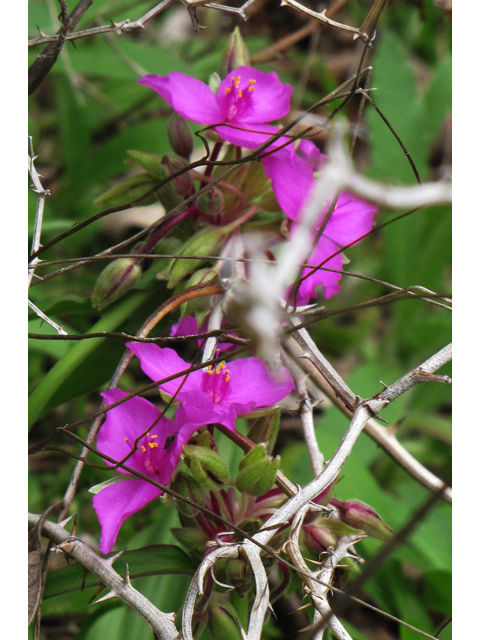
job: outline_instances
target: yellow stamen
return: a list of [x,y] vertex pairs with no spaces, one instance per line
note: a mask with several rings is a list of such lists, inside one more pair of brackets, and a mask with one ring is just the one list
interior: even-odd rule
[[239,77],[238,75],[235,79],[234,77],[234,81],[233,83],[234,87],[238,89],[241,79],[240,75]]
[[212,370],[208,370],[207,368],[206,373],[212,375],[213,375],[213,371]]
[[248,84],[255,84],[256,82],[256,80],[254,79],[249,79],[248,82]]
[[228,87],[224,89],[225,94],[226,93],[230,93],[231,92],[231,88]]
[[146,452],[146,450],[145,446],[142,445],[141,448],[142,452]]
[[125,436],[124,441],[128,442],[128,438],[126,437]]
[[249,86],[248,89],[248,91],[252,92],[253,90],[254,92],[255,87],[253,86]]
[[226,375],[225,379],[227,383],[230,379],[230,376],[228,375]]
[[150,436],[151,439],[155,439],[159,436],[155,435]]
[[149,448],[153,449],[154,448],[158,447],[158,443],[153,442],[153,443],[151,442],[149,443],[148,444]]
[[239,90],[238,92],[238,96],[240,99],[243,95],[242,90]]

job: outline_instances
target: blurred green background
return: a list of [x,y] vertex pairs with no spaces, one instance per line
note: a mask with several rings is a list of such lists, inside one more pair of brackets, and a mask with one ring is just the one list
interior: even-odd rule
[[[362,46],[345,33],[322,28],[262,63],[269,46],[304,27],[306,18],[277,2],[256,0],[245,24],[233,14],[199,8],[199,21],[208,27],[195,34],[185,9],[179,2],[151,21],[145,29],[118,36],[114,33],[81,39],[66,45],[49,74],[29,99],[29,128],[43,184],[51,193],[46,202],[42,244],[101,210],[93,200],[128,174],[128,148],[159,154],[169,151],[165,128],[170,109],[152,92],[135,81],[146,73],[166,74],[179,70],[205,81],[216,70],[229,34],[239,24],[253,61],[262,71],[274,70],[295,89],[298,109],[308,108],[355,71]],[[440,179],[450,164],[451,58],[451,22],[449,13],[430,0],[391,2],[381,15],[374,44],[367,61],[373,68],[371,95],[409,151],[423,181]],[[450,341],[451,323],[449,312],[415,298],[355,312],[347,312],[314,325],[311,332],[320,349],[341,372],[355,393],[365,397],[381,391],[380,379],[388,385]],[[451,612],[451,507],[439,503],[405,546],[396,551],[359,596],[432,635]],[[39,442],[59,426],[85,418],[98,409],[99,391],[106,385],[124,351],[122,341],[98,339],[80,342],[30,341],[29,373],[31,444]],[[445,206],[415,212],[387,226],[347,252],[349,270],[402,287],[420,285],[447,296],[451,288],[451,213]],[[141,279],[136,289],[101,313],[91,307],[90,296],[103,263],[94,263],[31,287],[31,300],[70,333],[119,330],[133,334],[171,292],[151,275]],[[341,499],[355,498],[369,503],[396,532],[429,494],[363,434],[344,468],[335,496]],[[450,389],[443,385],[422,385],[400,398],[384,413],[389,422],[401,421],[397,438],[419,460],[441,478],[449,482],[451,458]],[[149,639],[152,634],[143,620],[114,601],[87,608],[92,589],[46,599],[42,611],[44,640],[77,637],[86,640],[126,638]],[[415,176],[397,141],[377,113],[366,105],[361,137],[353,160],[371,178],[395,184],[415,184]],[[59,453],[41,452],[31,458],[29,509],[37,514],[64,495],[75,461]],[[65,239],[41,257],[53,261],[95,254],[147,225],[140,217],[121,225],[104,219]],[[149,506],[123,525],[116,548],[176,543],[168,529],[178,524],[174,508]],[[354,640],[410,640],[420,635],[352,605],[345,622]],[[190,577],[171,574],[140,578],[133,584],[164,611],[180,611]],[[76,28],[81,29],[142,16],[155,3],[114,0],[96,0]],[[277,444],[284,472],[293,482],[306,483],[312,478],[307,453],[296,429],[285,429]],[[79,530],[97,544],[100,530],[87,488],[106,479],[100,470],[85,468],[71,511],[79,513]],[[348,423],[333,406],[320,406],[315,415],[318,441],[327,461],[333,455]],[[340,294],[327,302],[327,309],[341,309],[391,291],[382,285],[344,276]],[[29,1],[29,38],[58,30],[59,5],[54,0]],[[372,3],[346,1],[334,19],[360,26]],[[356,547],[367,561],[381,547],[379,543],[369,539]],[[232,443],[221,438],[221,449],[234,468],[240,458]],[[135,367],[123,379],[122,388],[133,391],[142,381]],[[35,333],[54,332],[31,313],[28,330]],[[265,627],[265,638],[284,638],[273,618]],[[29,190],[29,229],[33,231],[37,197]],[[380,211],[376,218],[377,226],[404,212]],[[165,336],[178,314],[161,322],[156,334]],[[352,101],[342,113],[353,120],[359,102]],[[29,48],[30,65],[45,45]],[[61,447],[76,453],[76,447],[66,438]],[[449,626],[438,637],[443,640],[453,637]],[[339,101],[319,112],[327,117]],[[88,422],[76,432],[85,438]],[[61,557],[55,557],[54,567],[66,564]]]

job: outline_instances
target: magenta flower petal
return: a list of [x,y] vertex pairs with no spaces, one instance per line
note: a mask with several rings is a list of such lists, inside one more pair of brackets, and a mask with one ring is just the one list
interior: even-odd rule
[[206,84],[195,78],[179,72],[172,72],[168,76],[148,75],[140,78],[138,82],[151,88],[160,94],[174,110],[184,117],[198,123],[205,125],[217,124],[224,121],[224,116],[214,93]]
[[118,482],[103,489],[93,497],[93,505],[101,524],[102,532],[99,548],[102,553],[108,554],[114,545],[121,526],[127,518],[141,509],[147,504],[162,494],[161,490],[149,483],[141,479],[132,477],[132,479]]
[[306,161],[298,157],[295,153],[291,153],[286,150],[280,150],[272,154],[262,158],[266,174],[272,180],[272,188],[276,198],[282,210],[290,219],[295,220],[299,219],[302,207],[312,188],[314,183],[314,178],[312,169]]
[[259,358],[251,357],[228,362],[228,367],[230,378],[231,392],[228,399],[230,403],[236,403],[247,405],[252,402],[254,408],[267,406],[277,403],[288,395],[294,388],[293,380],[286,369],[282,368],[275,377],[270,372],[264,361]]
[[263,123],[279,119],[285,116],[290,110],[290,99],[294,88],[281,82],[276,73],[265,73],[251,67],[245,66],[236,69],[229,73],[219,86],[217,98],[226,122],[241,121],[247,123]]
[[336,206],[329,219],[325,231],[325,235],[338,244],[344,246],[354,242],[372,229],[374,220],[374,216],[377,212],[377,207],[346,192],[342,192],[339,197]]
[[[141,368],[145,374],[155,381],[174,375],[179,372],[188,369],[188,364],[181,359],[173,349],[167,348],[161,348],[154,344],[150,343],[127,343],[127,347],[134,352],[140,360]],[[194,371],[189,374],[182,387],[182,391],[189,391],[198,388],[198,384],[202,374],[201,371]],[[162,391],[173,396],[179,388],[185,376],[184,376],[159,385]]]
[[[327,299],[337,294],[340,289],[339,281],[341,277],[341,273],[329,272],[321,268],[314,271],[311,269],[304,269],[302,275],[311,274],[301,284],[298,290],[297,301],[298,306],[307,303],[311,299],[316,297],[315,288],[322,284],[323,288],[324,296]],[[328,261],[328,258],[338,252],[339,248],[333,241],[322,235],[307,263],[313,265],[322,265],[322,267],[342,271],[342,256],[340,252]],[[327,260],[324,265],[322,263]]]
[[[234,361],[228,364],[221,362],[214,366],[208,366],[191,374],[176,396],[176,400],[181,403],[185,411],[183,419],[194,424],[219,423],[233,430],[236,416],[242,413],[249,413],[255,407],[267,406],[284,398],[293,388],[293,382],[287,371],[282,369],[278,378],[272,377],[264,362],[258,358],[248,358]],[[140,358],[142,368],[147,375],[153,379],[158,379],[163,375],[171,375],[186,368],[186,363],[169,348],[162,349],[153,344],[135,343],[127,345]],[[168,383],[159,387],[170,393]],[[182,433],[189,433],[190,425]]]
[[187,316],[183,318],[178,322],[172,325],[170,333],[170,336],[174,337],[177,336],[184,336],[195,335],[199,333],[196,319],[192,316]]
[[[155,479],[162,484],[166,484],[170,479],[174,467],[164,448],[165,443],[168,437],[176,433],[176,427],[167,417],[160,417],[160,411],[151,403],[143,398],[135,397],[107,412],[105,421],[101,428],[97,437],[97,447],[99,451],[118,461],[124,458],[131,453],[136,441],[143,433],[147,434],[137,441],[137,448],[125,463],[130,467]],[[112,403],[128,395],[119,389],[111,389],[101,394],[108,403]],[[119,468],[119,472],[128,473],[120,468]]]
[[297,151],[301,158],[305,159],[314,172],[318,171],[321,167],[321,165],[328,157],[320,152],[320,151],[312,141],[308,140],[301,140],[298,146]]
[[[220,137],[226,141],[238,146],[251,149],[255,149],[266,142],[279,131],[279,128],[268,124],[258,124],[239,122],[241,121],[216,127],[215,130]],[[292,140],[286,136],[282,136],[270,144],[265,150],[266,151],[280,146],[289,143],[284,149],[292,153],[294,150],[294,144]]]
[[[97,447],[99,451],[118,461],[127,456],[131,451],[135,439],[144,431],[152,427],[158,419],[160,413],[155,406],[143,398],[135,397],[112,409],[106,413],[106,419],[101,428],[97,437]],[[101,393],[107,404],[111,404],[124,397],[128,394],[118,389],[112,389]],[[129,458],[128,466],[132,466],[133,460]],[[119,472],[128,473],[119,467]],[[169,425],[173,424],[168,420]]]
[[[243,413],[243,408],[236,413],[236,406],[228,401],[223,401],[215,402],[209,394],[199,390],[186,392],[182,394],[183,409],[185,410],[185,420],[187,425],[194,423],[203,417],[205,424],[213,424],[217,423],[226,426],[229,430],[234,430],[235,426],[235,419],[238,413]],[[189,438],[186,436],[190,427],[188,426],[180,432],[178,437],[180,442],[183,438],[186,442]],[[248,413],[248,406],[246,410]]]

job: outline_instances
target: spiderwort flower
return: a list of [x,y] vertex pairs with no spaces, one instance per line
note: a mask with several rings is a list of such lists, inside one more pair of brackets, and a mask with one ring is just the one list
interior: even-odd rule
[[[294,388],[293,379],[284,367],[278,372],[275,378],[271,375],[265,363],[260,358],[251,357],[232,361],[227,364],[223,362],[194,371],[185,376],[160,384],[158,388],[172,397],[177,391],[176,400],[182,404],[185,410],[186,419],[196,420],[203,413],[206,423],[218,423],[233,431],[235,427],[235,418],[240,414],[249,413],[255,408],[269,406],[276,403],[288,395]],[[140,360],[141,367],[145,374],[155,381],[174,375],[189,368],[189,364],[183,361],[173,349],[160,347],[149,343],[127,343],[128,348],[132,350]]]
[[[135,397],[109,411],[97,437],[97,449],[119,462],[131,453],[137,439],[142,436],[137,442],[135,451],[124,464],[163,485],[169,483],[180,458],[182,447],[199,427],[203,426],[202,417],[191,410],[188,420],[182,407],[177,411],[174,422],[165,417],[160,417],[160,411],[151,403],[143,398]],[[128,478],[105,487],[93,497],[93,504],[100,521],[102,533],[99,549],[105,554],[109,553],[113,546],[121,526],[126,519],[163,493],[161,489],[119,467],[118,471]],[[101,394],[107,403],[111,404],[126,396],[126,393],[118,389],[111,389]]]
[[[297,304],[307,304],[309,300],[315,296],[315,288],[322,284],[325,298],[329,298],[339,293],[343,258],[339,248],[359,242],[372,228],[374,216],[378,210],[375,206],[346,192],[341,192],[322,234],[309,259],[311,265],[321,265],[328,269],[335,269],[338,273],[321,269],[304,269],[302,277],[309,276],[302,281],[297,293]],[[267,176],[272,180],[272,188],[280,206],[288,218],[294,222],[291,230],[294,235],[304,205],[311,195],[314,185],[314,171],[318,171],[326,158],[310,141],[301,141],[297,155],[280,150],[264,158],[263,162]],[[327,206],[319,215],[316,223],[313,237],[320,228],[328,211]]]
[[[221,138],[236,145],[252,149],[258,147],[279,130],[275,126],[264,124],[286,116],[290,108],[290,97],[294,89],[287,84],[282,83],[275,72],[265,73],[248,66],[233,69],[221,82],[216,95],[208,85],[199,80],[179,72],[172,72],[168,76],[148,75],[140,78],[138,82],[149,87],[158,92],[175,111],[184,117],[202,125],[216,125],[215,130]],[[275,141],[272,146],[278,146],[289,140],[284,137]],[[293,145],[289,145],[288,149],[293,149]]]

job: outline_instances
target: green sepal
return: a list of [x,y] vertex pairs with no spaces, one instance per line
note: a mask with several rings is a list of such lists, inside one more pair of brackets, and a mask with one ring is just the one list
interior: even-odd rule
[[[178,250],[178,254],[189,256],[196,256],[213,255],[218,250],[225,240],[226,234],[221,228],[208,225],[203,228],[185,242]],[[187,260],[179,258],[173,261],[168,276],[168,282],[167,287],[171,289],[175,288],[186,276],[196,270],[204,261],[202,258]]]
[[127,150],[127,153],[151,176],[158,181],[164,180],[168,175],[168,171],[162,164],[163,155],[156,154],[133,150]]
[[270,410],[263,416],[256,419],[249,429],[247,437],[256,444],[264,443],[268,454],[272,453],[275,444],[279,429],[280,421],[280,409],[276,408],[277,409]]
[[126,258],[122,258],[111,262],[100,274],[94,289],[91,300],[93,306],[97,309],[103,309],[122,297],[129,291],[130,291],[139,279],[142,273],[141,267],[134,259]]
[[204,552],[208,537],[201,529],[194,527],[179,527],[177,528],[172,528],[171,532],[180,544],[181,544],[188,549],[197,551]]
[[235,481],[236,487],[241,493],[245,492],[254,496],[261,496],[271,489],[274,484],[277,472],[280,466],[280,456],[273,459],[268,455],[264,444],[260,444],[249,451],[239,464],[239,472]]
[[215,491],[221,488],[229,478],[229,469],[227,464],[220,454],[202,446],[190,445],[184,445],[182,449],[184,454],[184,460],[198,484],[203,488],[209,491]]
[[[175,492],[188,499],[196,502],[202,505],[205,503],[207,493],[204,488],[200,486],[194,478],[188,474],[181,472],[176,475],[172,487]],[[191,518],[195,517],[199,513],[198,509],[177,498],[175,504],[178,510],[184,515]]]
[[[129,204],[141,196],[154,186],[155,182],[149,174],[139,174],[129,178],[120,184],[110,189],[98,197],[93,203],[99,207],[99,205],[111,207],[115,207]],[[157,201],[155,194],[153,194],[142,201],[139,206],[142,206],[156,203]]]

